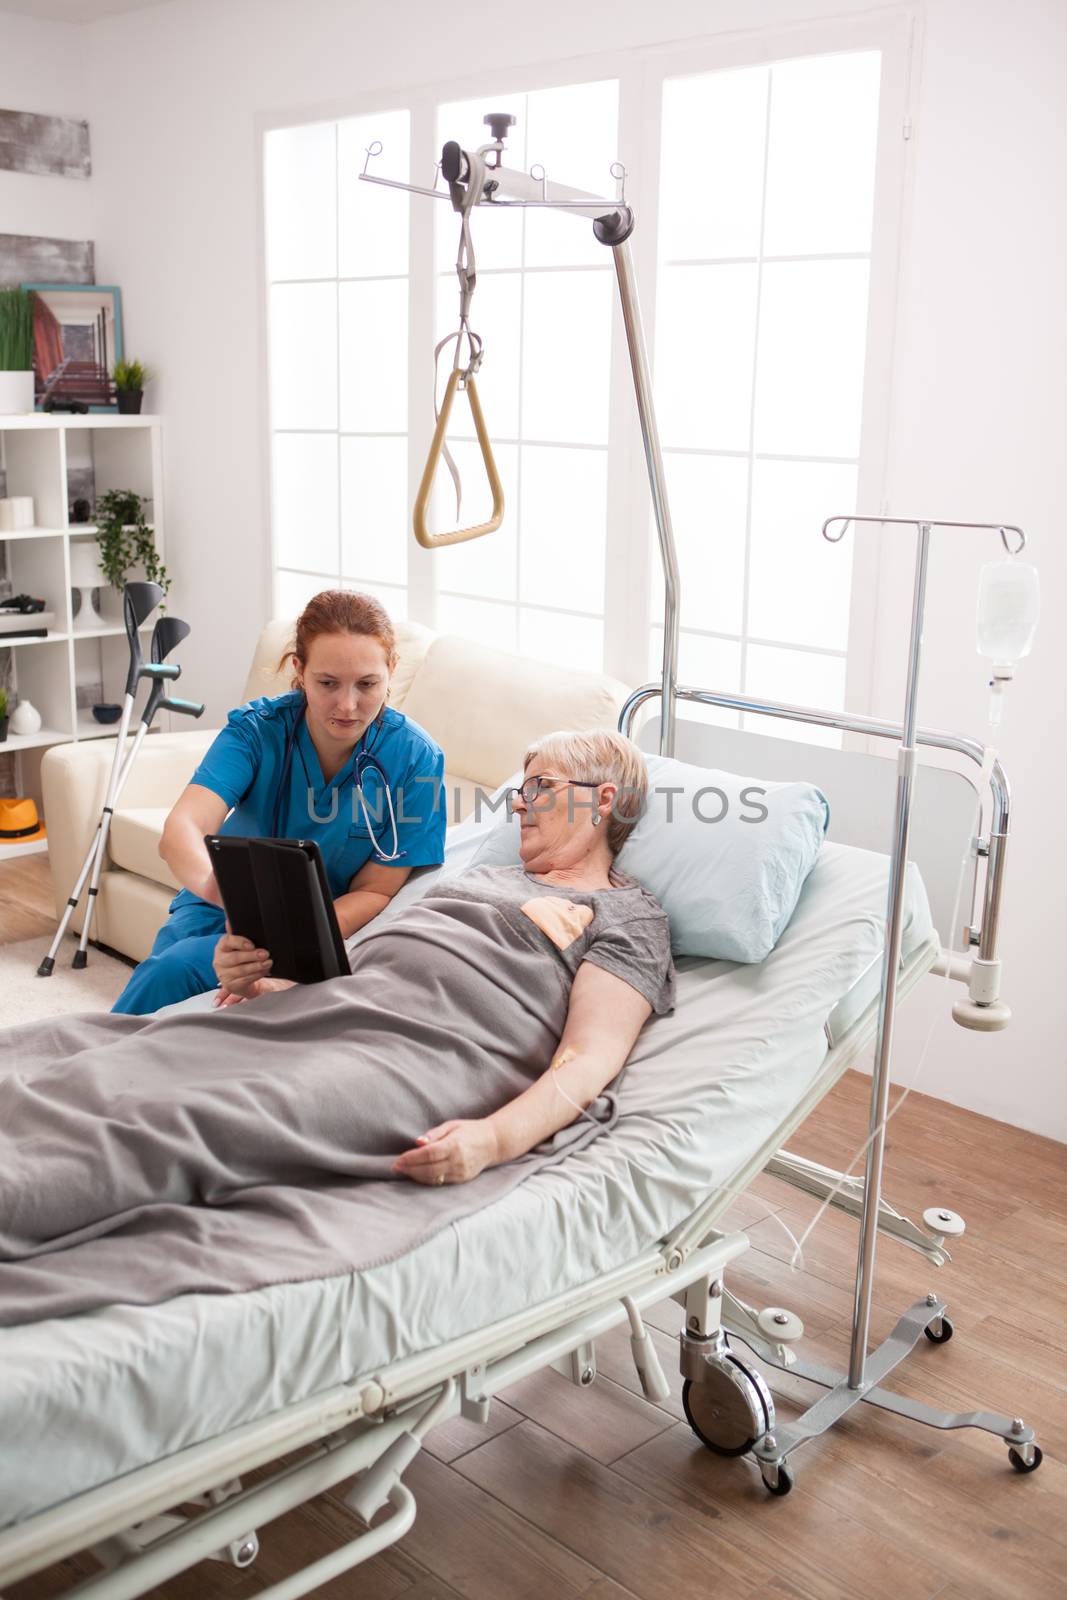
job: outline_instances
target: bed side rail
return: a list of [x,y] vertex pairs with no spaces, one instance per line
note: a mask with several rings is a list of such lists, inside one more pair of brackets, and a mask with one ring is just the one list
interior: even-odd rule
[[[403,1534],[415,1505],[391,1497],[403,1463],[385,1453],[402,1438],[460,1414],[479,1420],[485,1399],[628,1320],[634,1307],[641,1309],[701,1281],[706,1290],[749,1245],[745,1234],[732,1231],[684,1253],[664,1241],[639,1253],[621,1266],[565,1290],[540,1303],[243,1425],[133,1470],[0,1531],[0,1588],[186,1501],[216,1484],[310,1446],[311,1454],[197,1516],[190,1524],[169,1534],[115,1572],[91,1580],[108,1600],[130,1600],[229,1543],[356,1473],[378,1465],[383,1470],[352,1490],[357,1510],[392,1499],[394,1516],[380,1527],[395,1530],[379,1547],[369,1541],[344,1547],[349,1554],[335,1566],[310,1569],[319,1584]],[[305,1592],[295,1575],[277,1594],[291,1597]],[[410,1413],[417,1408],[426,1412],[421,1430]]]

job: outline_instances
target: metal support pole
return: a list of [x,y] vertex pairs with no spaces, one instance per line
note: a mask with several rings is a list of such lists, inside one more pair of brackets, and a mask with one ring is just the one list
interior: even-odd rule
[[634,226],[634,214],[624,201],[624,168],[611,168],[620,190],[615,202],[548,180],[545,175],[515,171],[503,165],[506,131],[512,120],[505,113],[485,117],[493,138],[477,152],[464,151],[452,141],[443,147],[440,168],[449,188],[431,189],[374,176],[366,169],[382,147],[377,141],[369,145],[361,180],[451,202],[456,209],[466,186],[474,185],[478,191],[467,210],[480,206],[493,210],[528,207],[561,210],[592,220],[597,241],[612,247],[664,575],[665,592],[660,754],[673,755],[676,706],[680,580],[637,288],[628,242]]
[[612,246],[638,411],[664,577],[665,595],[660,744],[661,755],[673,755],[674,745],[678,656],[679,610],[679,574],[676,550],[665,483],[665,478],[637,289],[628,239]]
[[928,522],[919,525],[901,749],[899,750],[894,840],[890,871],[875,1063],[872,1078],[870,1121],[855,1285],[848,1383],[851,1389],[862,1389],[864,1385],[881,1192],[897,982],[900,959],[912,792],[916,770],[915,747],[917,692],[920,662],[930,531]]

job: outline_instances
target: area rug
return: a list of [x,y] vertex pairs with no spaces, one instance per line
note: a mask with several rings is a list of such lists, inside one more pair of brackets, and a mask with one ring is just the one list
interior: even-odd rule
[[58,1015],[109,1010],[129,979],[131,967],[90,946],[87,966],[79,971],[72,970],[71,961],[77,947],[76,937],[66,937],[57,955],[53,975],[46,979],[36,977],[37,967],[50,946],[51,936],[0,946],[0,1028]]

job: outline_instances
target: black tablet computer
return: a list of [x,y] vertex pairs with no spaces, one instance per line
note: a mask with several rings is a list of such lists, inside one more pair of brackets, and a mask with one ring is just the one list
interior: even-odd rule
[[204,837],[232,932],[253,940],[258,947],[268,950],[272,959],[270,975],[308,984],[349,973],[350,969],[318,846],[313,841],[211,835]]

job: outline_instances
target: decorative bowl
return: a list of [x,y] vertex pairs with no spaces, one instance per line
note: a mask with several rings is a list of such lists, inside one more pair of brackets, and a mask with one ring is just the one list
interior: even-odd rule
[[122,714],[122,708],[120,704],[106,703],[92,705],[92,715],[98,723],[106,725],[118,722]]

